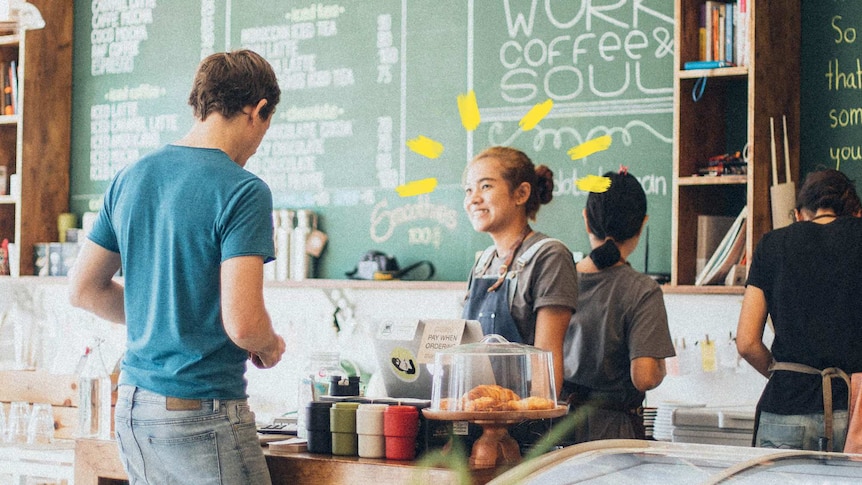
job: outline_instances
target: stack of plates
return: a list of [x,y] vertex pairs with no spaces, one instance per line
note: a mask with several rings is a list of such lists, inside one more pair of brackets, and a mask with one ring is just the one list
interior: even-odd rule
[[653,435],[656,415],[657,413],[657,407],[644,407],[643,412],[643,416],[645,432],[646,439],[654,439]]
[[658,406],[654,422],[653,431],[653,439],[661,441],[672,441],[674,428],[673,417],[674,411],[679,408],[690,408],[705,407],[705,403],[700,403],[677,401],[663,401]]

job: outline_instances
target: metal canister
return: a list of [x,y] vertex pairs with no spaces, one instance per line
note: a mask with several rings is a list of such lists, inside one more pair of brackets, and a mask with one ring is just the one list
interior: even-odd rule
[[317,221],[317,215],[312,211],[303,209],[296,211],[296,225],[291,234],[291,240],[290,249],[291,255],[289,268],[291,280],[299,281],[313,277],[313,258],[308,253],[306,248],[307,240],[312,231],[316,229]]

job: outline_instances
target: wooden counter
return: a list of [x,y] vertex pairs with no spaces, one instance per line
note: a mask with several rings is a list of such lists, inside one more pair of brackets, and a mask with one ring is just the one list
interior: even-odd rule
[[[457,471],[443,468],[430,468],[417,466],[416,462],[326,455],[307,453],[285,453],[271,452],[265,447],[264,452],[274,485],[363,484],[361,485],[400,483],[408,484],[484,484],[507,469],[471,470],[469,481],[464,481]],[[119,458],[116,442],[91,439],[78,439],[75,448],[75,485],[119,485],[128,483]]]

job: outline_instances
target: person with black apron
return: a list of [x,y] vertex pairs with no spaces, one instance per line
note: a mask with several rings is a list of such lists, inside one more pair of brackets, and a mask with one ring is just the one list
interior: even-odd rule
[[577,263],[579,291],[578,310],[572,319],[565,340],[565,381],[563,385],[563,396],[569,404],[570,431],[562,444],[566,445],[601,439],[645,439],[642,407],[646,391],[658,386],[666,375],[664,359],[675,355],[668,325],[662,290],[652,278],[635,270],[628,264],[627,259],[637,246],[642,230],[648,220],[646,195],[639,181],[622,166],[619,173],[609,172],[604,174],[610,184],[606,191],[589,193],[583,215],[592,251],[587,257]]
[[[843,451],[846,436],[849,402],[849,374],[862,371],[862,279],[862,206],[853,182],[840,171],[830,169],[812,172],[806,178],[797,195],[795,215],[797,222],[764,235],[753,254],[737,330],[737,347],[740,355],[768,380],[758,403],[752,445],[760,447],[829,451]],[[774,336],[770,350],[763,340],[768,315],[771,319]]]
[[474,230],[489,234],[494,242],[477,260],[470,273],[462,318],[481,321],[484,334],[498,334],[511,341],[535,346],[553,353],[556,391],[558,396],[562,379],[563,339],[577,300],[577,282],[572,252],[562,243],[530,228],[529,221],[535,219],[540,206],[551,201],[553,192],[553,173],[544,165],[536,166],[522,151],[508,147],[491,147],[478,154],[468,163],[463,176],[465,191],[464,206]]

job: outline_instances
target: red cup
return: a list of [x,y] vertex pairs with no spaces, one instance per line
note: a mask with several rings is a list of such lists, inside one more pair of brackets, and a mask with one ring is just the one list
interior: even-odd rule
[[413,460],[416,455],[416,440],[419,428],[419,421],[418,408],[411,406],[401,406],[391,405],[384,412],[385,455],[387,459],[398,460]]

